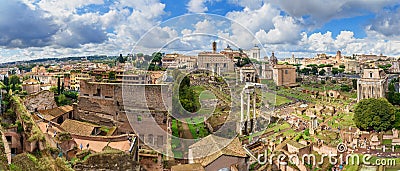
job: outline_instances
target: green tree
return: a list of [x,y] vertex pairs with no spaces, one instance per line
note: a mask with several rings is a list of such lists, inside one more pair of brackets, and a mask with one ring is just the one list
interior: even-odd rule
[[76,100],[78,99],[78,92],[72,91],[66,91],[62,93],[68,98]]
[[318,70],[317,66],[313,66],[311,69],[311,73],[314,75],[317,75],[318,74]]
[[108,74],[109,80],[115,80],[116,79],[116,75],[115,71],[110,71]]
[[59,76],[57,79],[57,94],[60,95],[61,93],[61,79]]
[[324,76],[326,72],[325,69],[321,69],[319,72],[320,77],[321,76]]
[[333,75],[337,75],[339,72],[338,68],[332,68],[332,73]]
[[303,70],[302,68],[300,72],[305,75],[309,75],[311,70],[310,68],[303,68]]
[[55,100],[58,106],[70,105],[72,103],[71,100],[70,100],[63,94],[59,94],[61,95],[54,97],[56,98]]
[[61,87],[61,91],[59,92],[63,93],[65,89],[64,82],[62,82]]
[[348,92],[351,90],[350,86],[343,84],[342,84],[340,88],[341,91]]
[[173,90],[172,103],[173,113],[179,114],[181,115],[186,113],[188,113],[184,111],[187,111],[192,113],[197,111],[200,107],[200,105],[198,97],[193,89],[190,84],[190,78],[181,73],[179,70],[173,70],[172,74],[174,78],[178,82],[173,86]]
[[338,68],[344,69],[345,67],[346,66],[342,64],[338,66],[340,67]]
[[125,63],[125,59],[123,57],[121,53],[120,55],[117,59],[118,62],[121,63]]
[[395,89],[395,82],[390,82],[388,88],[387,98],[390,103],[394,105],[400,105],[400,93],[396,92]]
[[18,85],[16,84],[21,84],[20,79],[17,75],[11,75],[9,79],[9,83],[11,84]]
[[162,57],[162,53],[160,52],[154,52],[152,55],[152,63],[161,63]]
[[400,110],[398,107],[395,112],[395,120],[393,126],[394,128],[399,129],[400,129]]
[[9,84],[9,78],[6,76],[5,75],[3,82],[5,86],[8,86]]
[[385,131],[391,129],[392,125],[395,120],[395,107],[391,104],[384,98],[377,98],[379,99],[372,98],[367,99],[363,99],[355,105],[354,115],[353,120],[358,128],[362,130],[368,130]]
[[354,90],[357,90],[357,79],[352,79],[352,86]]
[[51,86],[49,90],[50,92],[57,93],[57,87],[55,86]]

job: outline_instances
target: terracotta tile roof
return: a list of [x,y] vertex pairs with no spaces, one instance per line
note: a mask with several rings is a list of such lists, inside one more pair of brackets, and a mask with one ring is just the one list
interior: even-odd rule
[[84,122],[82,122],[74,120],[66,119],[61,125],[62,128],[66,131],[72,134],[82,135],[86,136],[90,136],[95,128],[101,127],[96,125]]
[[205,171],[205,169],[200,165],[202,164],[195,163],[194,164],[190,164],[176,165],[171,167],[171,171]]
[[73,107],[69,105],[65,105],[67,106],[63,106],[51,109],[43,110],[41,110],[37,111],[47,119],[50,119],[51,120],[60,116],[64,114],[72,111],[73,109]]
[[274,69],[296,69],[294,66],[290,65],[276,65],[275,64]]
[[[220,157],[220,156],[225,155],[239,157],[247,157],[247,155],[243,148],[241,143],[237,137],[233,140],[227,139],[222,137],[214,136],[216,135],[211,135],[206,137],[194,144],[189,147],[192,151],[192,155],[195,163],[199,163],[203,166],[207,166],[208,165]],[[226,146],[224,145],[229,144]]]
[[31,78],[22,82],[24,83],[22,84],[39,84],[40,82],[38,80]]

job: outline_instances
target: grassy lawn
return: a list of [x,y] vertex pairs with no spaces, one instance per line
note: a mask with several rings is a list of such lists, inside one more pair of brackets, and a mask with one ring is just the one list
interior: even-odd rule
[[276,85],[273,80],[261,79],[260,83],[261,81],[261,84],[264,84],[268,86],[268,88],[272,90],[276,88]]
[[179,158],[179,159],[183,158],[183,153],[180,151],[173,151],[174,155],[174,158]]
[[391,145],[392,143],[392,139],[384,139],[382,142],[383,145]]
[[339,115],[335,116],[330,120],[327,122],[328,126],[329,126],[336,129],[337,128],[345,129],[350,127],[355,127],[355,124],[353,120],[353,113],[340,113]]
[[247,140],[252,141],[253,138],[264,134],[265,133],[265,129],[264,131],[260,131],[249,135],[247,136],[245,136],[241,139],[249,139]]
[[359,167],[360,166],[354,165],[346,165],[344,168],[345,171],[358,171]]
[[176,137],[179,137],[179,133],[178,126],[177,122],[179,122],[175,119],[172,119],[171,129],[172,131],[172,135]]
[[274,125],[266,130],[265,132],[267,132],[274,131],[275,133],[285,129],[290,128],[290,124],[288,123],[284,123],[282,124],[278,124]]
[[207,90],[202,86],[192,86],[192,88],[195,92],[196,94],[200,94],[202,91]]
[[182,151],[181,151],[177,149],[181,148],[181,143],[178,137],[172,137],[171,142],[172,152],[174,153],[174,157],[177,158],[182,158],[183,156],[183,155]]
[[205,91],[201,92],[201,93],[199,97],[200,101],[203,100],[217,99],[215,95],[210,91]]
[[292,129],[290,129],[288,130],[284,132],[283,131],[283,136],[288,137],[293,137],[297,132]]
[[269,101],[267,102],[270,104],[276,106],[278,106],[292,102],[291,100],[285,97],[277,95],[273,93],[268,92],[264,92],[266,93],[263,93],[263,100]]

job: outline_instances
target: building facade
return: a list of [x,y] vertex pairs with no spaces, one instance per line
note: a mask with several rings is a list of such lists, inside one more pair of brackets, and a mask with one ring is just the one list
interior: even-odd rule
[[388,85],[388,78],[384,71],[382,69],[374,68],[372,69],[364,69],[363,71],[362,78],[357,81],[357,100],[359,101],[363,99],[372,98],[376,98],[385,97],[385,95]]
[[166,143],[167,121],[168,111],[166,103],[170,102],[169,98],[172,97],[168,93],[168,85],[162,84],[133,84],[88,82],[87,80],[81,80],[81,89],[78,104],[74,106],[74,115],[75,119],[81,120],[100,125],[117,127],[116,134],[138,134],[141,141],[156,148],[162,148]]
[[225,55],[218,53],[204,52],[202,52],[198,54],[198,67],[199,69],[203,69],[215,72],[218,74],[220,74],[226,72],[233,72],[234,70],[234,62],[230,59],[225,56]]
[[275,65],[273,69],[273,77],[274,81],[277,86],[294,86],[296,83],[296,69],[294,66],[290,65]]

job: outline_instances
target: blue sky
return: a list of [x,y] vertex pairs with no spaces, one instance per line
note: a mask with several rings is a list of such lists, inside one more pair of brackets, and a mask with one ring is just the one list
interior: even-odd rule
[[313,57],[317,53],[326,53],[331,54],[340,49],[344,55],[351,55],[355,53],[381,53],[391,56],[400,56],[400,3],[396,0],[382,0],[378,1],[364,0],[225,0],[87,0],[62,1],[42,0],[20,0],[16,1],[0,0],[0,60],[3,62],[51,57],[79,56],[100,54],[113,55],[142,52],[149,53],[153,51],[160,50],[167,53],[176,52],[195,54],[199,51],[209,50],[211,41],[217,41],[220,47],[230,45],[236,48],[248,49],[257,44],[263,47],[263,55],[268,57],[273,50],[280,58],[289,57],[292,53],[299,57]]

